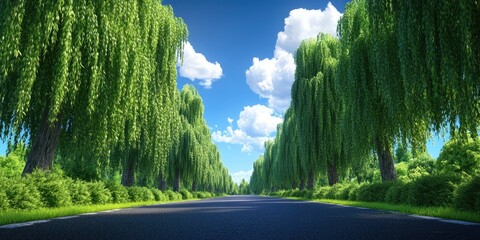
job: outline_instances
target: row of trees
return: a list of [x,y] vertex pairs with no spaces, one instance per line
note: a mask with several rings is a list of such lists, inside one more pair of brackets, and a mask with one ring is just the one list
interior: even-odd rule
[[464,0],[453,2],[402,0],[355,0],[347,4],[344,14],[338,23],[338,39],[321,33],[316,39],[304,41],[296,52],[296,66],[295,81],[292,88],[292,102],[284,117],[284,122],[279,126],[275,140],[265,143],[265,155],[254,163],[254,171],[250,183],[251,189],[256,192],[281,188],[307,187],[313,189],[316,177],[326,175],[331,186],[350,171],[362,171],[372,152],[376,153],[382,181],[397,179],[392,153],[395,143],[409,144],[416,153],[424,152],[426,141],[432,132],[443,133],[448,128],[453,137],[477,134],[480,116],[479,94],[480,84],[480,5],[474,1]]
[[[130,186],[136,184],[166,186],[167,180],[173,183],[173,164],[182,167],[183,180],[205,185],[209,181],[208,188],[225,191],[233,183],[220,161],[218,153],[206,136],[210,136],[203,119],[203,105],[197,93],[189,87],[180,95],[176,85],[176,62],[182,55],[182,47],[188,35],[187,27],[180,18],[175,17],[172,8],[154,0],[118,1],[114,0],[98,1],[91,0],[41,1],[1,1],[0,7],[0,138],[5,139],[14,138],[16,143],[21,140],[28,142],[27,162],[22,174],[29,174],[35,169],[50,170],[53,166],[54,160],[59,161],[69,175],[87,180],[109,178],[121,170],[123,185]],[[188,133],[196,136],[195,144],[182,143]],[[187,95],[194,95],[196,108],[190,109]],[[185,154],[194,145],[202,145],[189,156]],[[189,115],[194,116],[196,122],[186,121]],[[202,172],[209,160],[208,173]],[[179,189],[179,181],[175,181],[175,187]]]

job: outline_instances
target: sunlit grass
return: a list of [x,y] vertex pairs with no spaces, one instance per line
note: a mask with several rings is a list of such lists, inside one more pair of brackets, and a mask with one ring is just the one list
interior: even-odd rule
[[144,202],[123,203],[113,204],[75,206],[62,207],[58,208],[44,208],[32,210],[14,210],[0,211],[0,225],[10,224],[17,223],[61,217],[70,216],[86,213],[90,213],[115,209],[119,209],[142,206],[170,203],[184,201],[189,201],[197,199],[190,199],[186,200],[161,202],[156,201]]
[[342,205],[375,209],[398,212],[408,214],[412,214],[425,216],[438,217],[440,218],[457,220],[480,223],[480,213],[476,212],[465,211],[461,211],[450,207],[422,207],[406,205],[398,205],[385,203],[371,202],[362,202],[342,200],[322,199],[312,199],[293,197],[288,197],[288,199],[311,201],[316,202],[336,204]]

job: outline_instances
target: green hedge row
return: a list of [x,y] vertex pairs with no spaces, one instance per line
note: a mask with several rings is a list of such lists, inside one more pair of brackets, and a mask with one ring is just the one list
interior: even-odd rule
[[385,202],[395,204],[405,204],[417,206],[450,206],[461,210],[480,211],[480,175],[463,182],[459,176],[445,175],[430,175],[421,177],[413,181],[406,182],[401,180],[379,183],[371,183],[357,184],[353,183],[347,184],[337,184],[333,186],[319,187],[315,191],[301,190],[279,190],[272,195],[287,197],[300,197],[314,199],[332,199],[371,202]]
[[207,192],[197,192],[191,193],[186,190],[175,192],[168,190],[163,192],[157,189],[153,189],[144,187],[125,187],[117,183],[87,182],[68,178],[58,173],[45,173],[38,171],[28,175],[24,178],[12,178],[0,177],[0,210],[17,209],[35,209],[45,207],[59,207],[75,205],[103,204],[112,203],[138,202],[149,201],[173,201],[185,199],[213,197],[215,195]]

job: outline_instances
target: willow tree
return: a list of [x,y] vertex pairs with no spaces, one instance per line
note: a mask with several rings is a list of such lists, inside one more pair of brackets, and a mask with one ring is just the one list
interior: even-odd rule
[[453,1],[419,1],[409,0],[405,1],[391,0],[395,15],[394,19],[397,24],[397,39],[402,79],[405,86],[405,103],[409,110],[427,115],[434,129],[438,131],[447,126],[453,134],[458,130],[461,134],[469,132],[476,135],[479,127],[480,111],[479,97],[480,81],[480,4],[476,1],[467,0]]
[[265,189],[265,185],[264,168],[264,163],[263,165],[264,159],[262,154],[253,164],[253,172],[250,178],[249,184],[251,192],[258,194],[262,193]]
[[317,38],[304,41],[297,50],[295,59],[297,67],[295,74],[295,81],[292,88],[292,105],[295,112],[296,119],[301,151],[302,166],[308,174],[308,188],[313,189],[314,176],[321,172],[326,172],[329,179],[329,183],[332,185],[338,181],[338,172],[337,167],[341,162],[340,151],[341,153],[341,137],[340,124],[342,115],[342,111],[336,83],[336,73],[339,51],[339,45],[338,40],[329,35],[319,34]]
[[370,24],[365,0],[356,0],[347,4],[345,12],[338,24],[338,30],[340,37],[341,55],[338,70],[339,83],[343,90],[343,96],[345,103],[344,134],[346,146],[347,157],[357,161],[369,155],[372,150],[376,151],[378,158],[382,181],[396,179],[396,173],[394,168],[392,151],[394,140],[398,128],[388,111],[382,92],[383,91],[381,81],[375,78],[372,63],[374,57],[369,53],[372,42]]
[[[288,108],[285,114],[283,123],[279,124],[277,131],[277,135],[275,139],[278,145],[277,150],[278,150],[274,166],[274,180],[277,185],[280,185],[282,189],[288,188],[295,189],[300,183],[300,179],[306,179],[306,174],[302,170],[299,155],[300,149],[296,126],[293,108]],[[304,186],[301,187],[303,190]]]
[[[35,168],[50,169],[60,135],[64,135],[60,143],[63,156],[77,159],[83,162],[92,162],[96,170],[104,168],[109,164],[98,159],[108,159],[113,145],[127,140],[135,142],[140,134],[138,119],[145,116],[146,109],[154,108],[146,103],[162,91],[152,92],[152,98],[148,99],[147,94],[137,95],[155,82],[170,90],[175,77],[172,67],[176,60],[169,55],[177,55],[186,36],[186,27],[180,20],[174,17],[171,8],[162,6],[158,1],[89,1],[24,1],[5,1],[0,4],[0,90],[0,126],[3,137],[28,138],[31,146],[24,172],[29,173]],[[141,112],[137,109],[143,104],[147,104]],[[149,40],[138,36],[150,36]]]

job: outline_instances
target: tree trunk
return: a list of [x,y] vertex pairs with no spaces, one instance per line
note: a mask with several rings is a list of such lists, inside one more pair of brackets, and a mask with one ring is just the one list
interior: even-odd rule
[[314,190],[314,184],[315,182],[313,170],[310,170],[308,176],[307,189],[310,190]]
[[394,180],[397,178],[394,166],[394,163],[391,149],[389,144],[384,141],[382,141],[378,138],[377,137],[376,146],[377,152],[380,170],[381,176],[383,182],[387,181]]
[[299,187],[299,190],[304,190],[305,188],[305,180],[303,179],[301,179]]
[[192,190],[191,188],[192,192],[196,192],[197,190],[197,185],[195,179],[192,183]]
[[58,116],[56,121],[52,124],[49,123],[49,107],[48,104],[45,108],[40,124],[31,139],[32,143],[30,151],[28,154],[27,161],[23,171],[22,176],[26,174],[32,173],[35,169],[48,170],[52,170],[53,164],[54,156],[58,141],[61,130],[61,118],[62,117]]
[[292,180],[291,187],[292,190],[296,188],[296,183],[297,182],[293,181]]
[[160,178],[158,181],[158,190],[164,191],[167,190],[167,180],[163,179],[165,178]]
[[122,185],[127,187],[128,186],[133,186],[135,181],[135,162],[134,157],[136,156],[131,156],[135,154],[130,153],[127,159],[127,163],[124,168],[123,170],[122,179]]
[[332,186],[338,182],[339,178],[336,165],[331,163],[328,163],[328,172],[327,174],[328,178],[328,182],[330,186]]
[[181,178],[179,169],[177,169],[175,170],[174,179],[173,190],[177,192],[178,191],[180,191],[181,183]]

